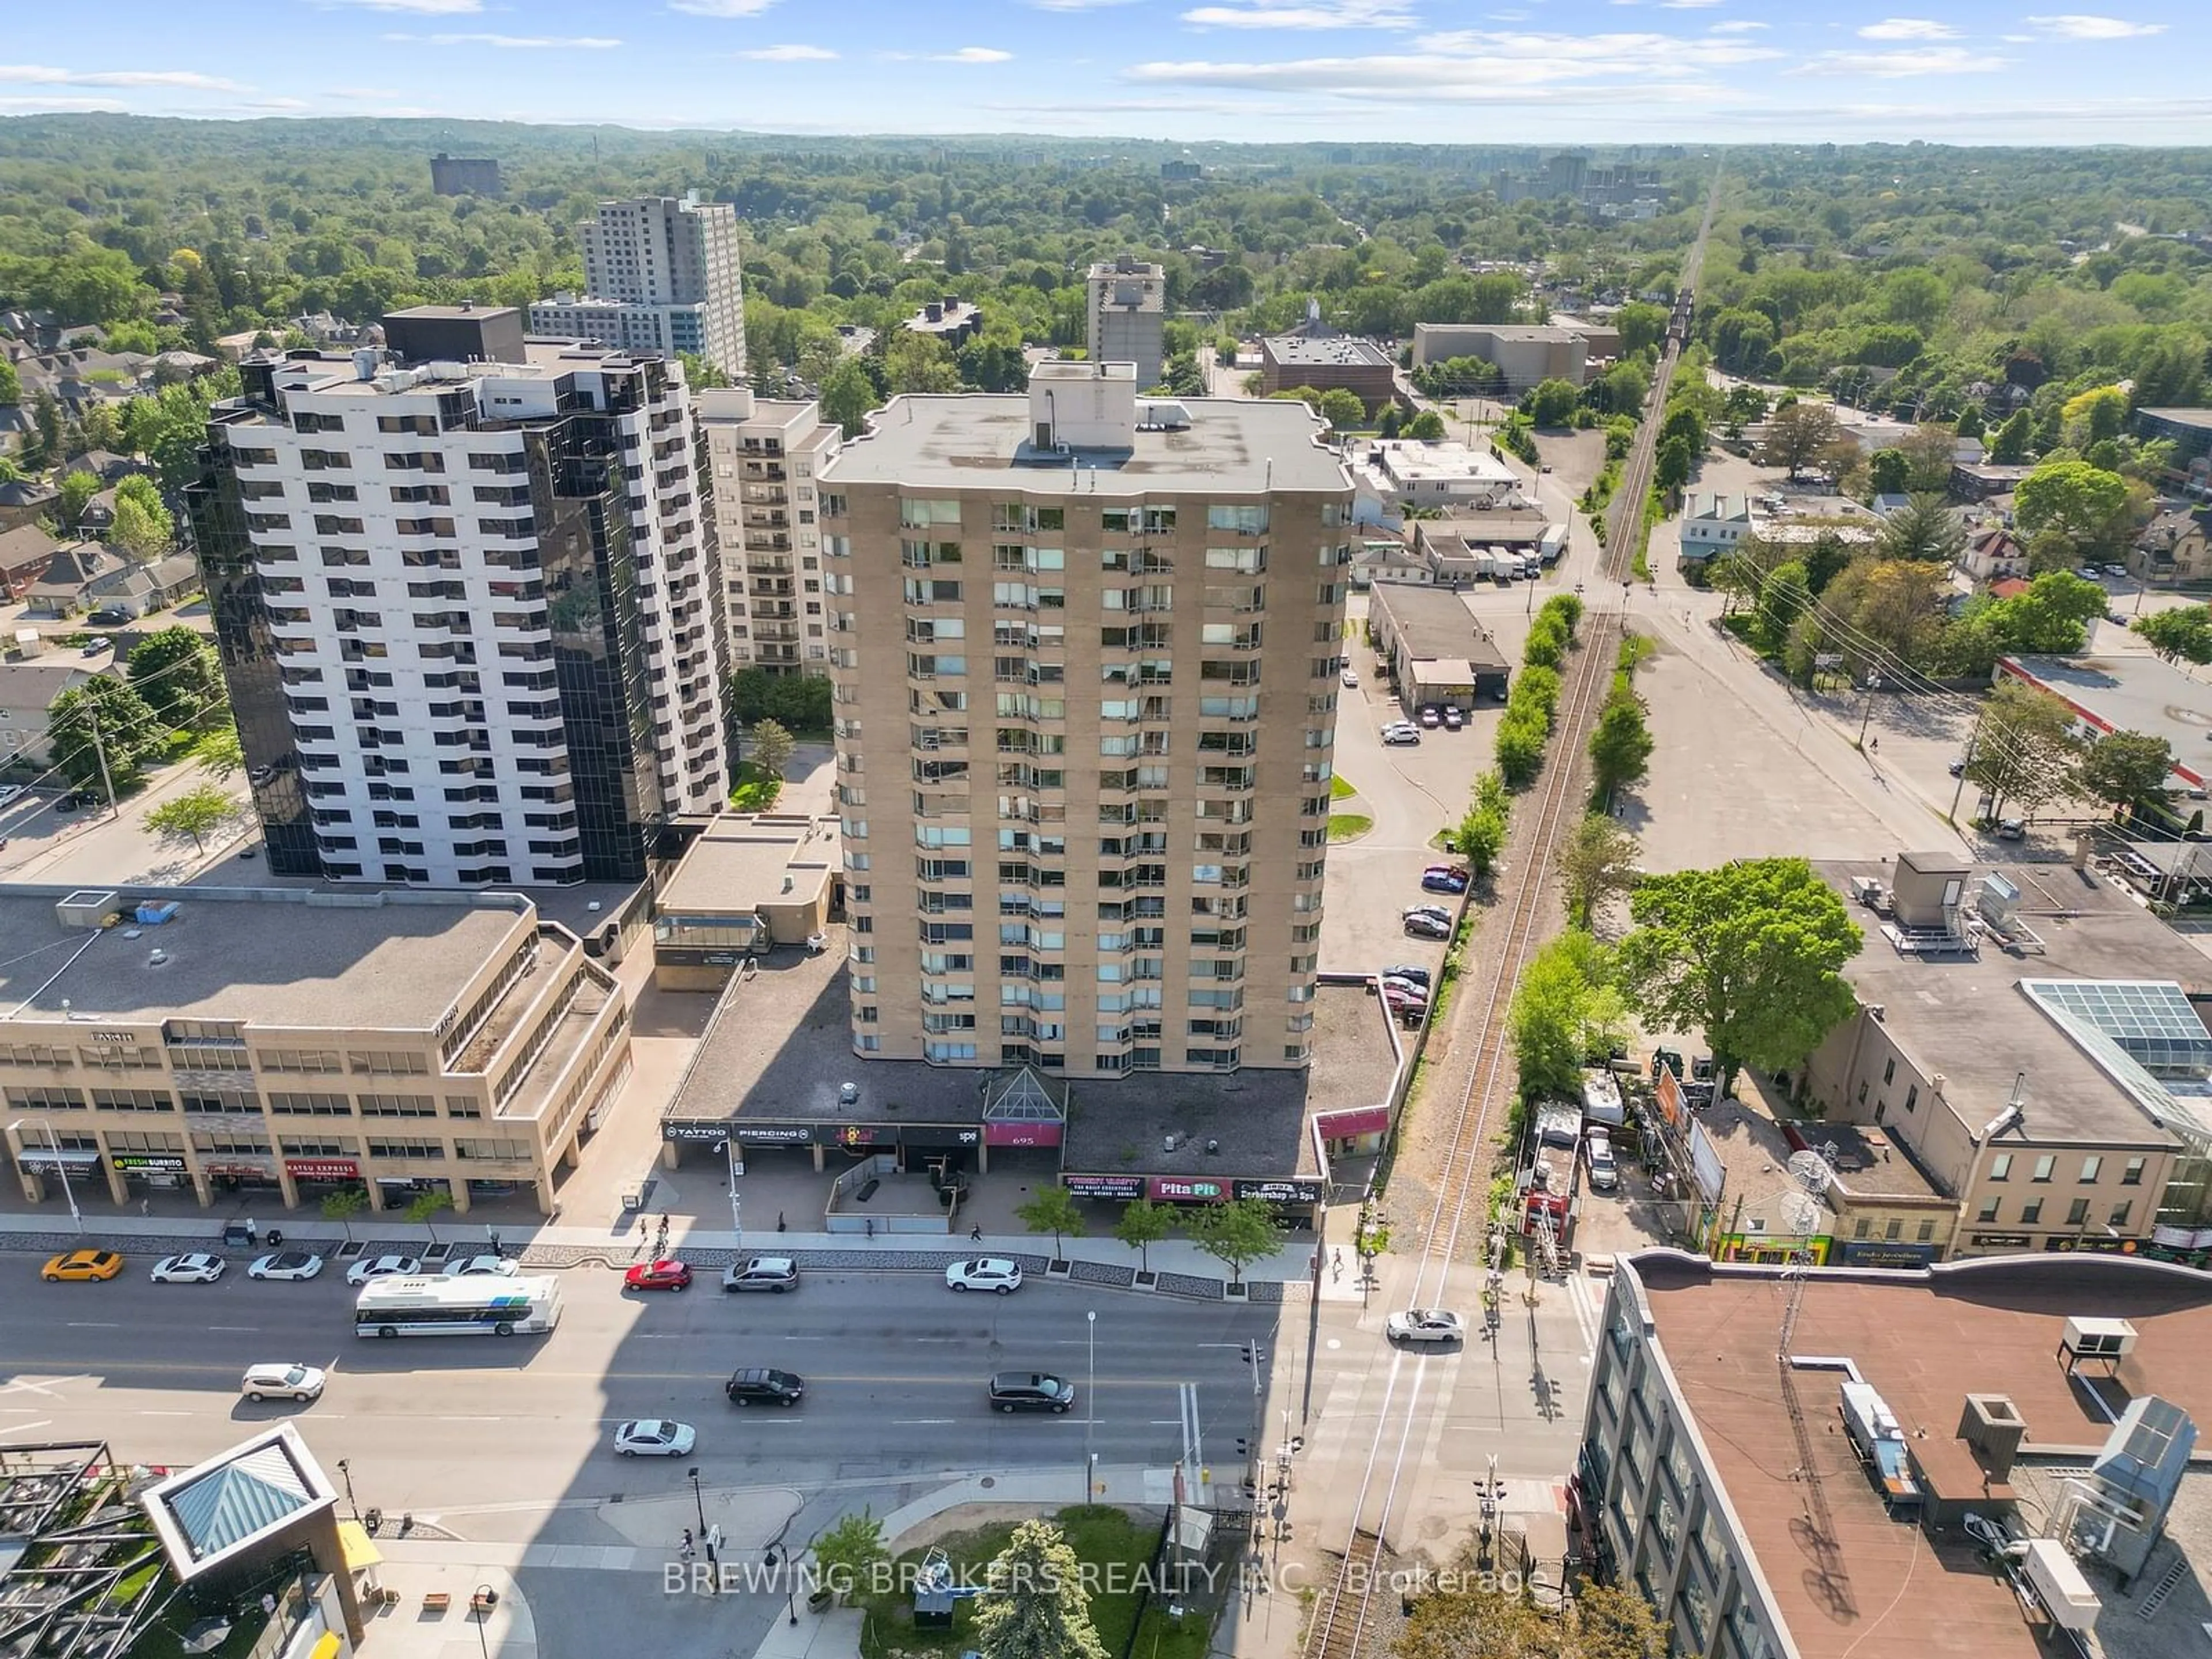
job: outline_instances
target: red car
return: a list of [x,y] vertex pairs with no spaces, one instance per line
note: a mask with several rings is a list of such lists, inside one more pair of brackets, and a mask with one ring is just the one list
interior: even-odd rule
[[692,1271],[684,1261],[674,1259],[664,1259],[630,1267],[625,1275],[625,1288],[630,1290],[655,1290],[682,1291],[691,1283]]

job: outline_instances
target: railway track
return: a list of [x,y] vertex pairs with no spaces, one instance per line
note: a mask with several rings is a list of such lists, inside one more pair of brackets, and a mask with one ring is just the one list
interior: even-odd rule
[[[1578,817],[1582,756],[1611,679],[1626,618],[1632,564],[1655,462],[1657,428],[1687,330],[1694,286],[1720,195],[1717,175],[1692,249],[1647,407],[1613,501],[1634,504],[1633,513],[1611,514],[1598,572],[1601,580],[1622,583],[1621,605],[1587,608],[1555,721],[1551,750],[1531,815],[1525,805],[1516,815],[1513,868],[1522,873],[1504,911],[1499,953],[1486,988],[1455,1006],[1453,1049],[1472,1047],[1465,1085],[1451,1107],[1451,1124],[1409,1304],[1442,1305],[1462,1233],[1471,1221],[1483,1248],[1477,1265],[1487,1266],[1486,1221],[1494,1114],[1510,1088],[1507,1014],[1522,970],[1551,931],[1551,866],[1566,831]],[[1361,1659],[1375,1624],[1387,1529],[1395,1511],[1417,1429],[1425,1368],[1401,1349],[1393,1359],[1372,1439],[1359,1474],[1350,1532],[1340,1548],[1338,1567],[1315,1600],[1303,1644],[1304,1659]]]

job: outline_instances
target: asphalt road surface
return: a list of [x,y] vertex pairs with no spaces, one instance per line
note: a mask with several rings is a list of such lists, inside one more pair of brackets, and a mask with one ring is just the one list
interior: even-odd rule
[[[179,1466],[215,1453],[268,1421],[297,1419],[325,1466],[352,1459],[363,1505],[431,1511],[493,1502],[524,1505],[676,1492],[695,1462],[708,1486],[910,1480],[940,1472],[1080,1462],[1087,1443],[1103,1464],[1169,1465],[1182,1453],[1178,1384],[1197,1382],[1208,1458],[1224,1460],[1251,1419],[1251,1380],[1240,1346],[1272,1336],[1276,1310],[1195,1304],[1033,1282],[1012,1296],[954,1295],[932,1273],[813,1273],[794,1295],[725,1296],[710,1282],[680,1293],[624,1294],[611,1273],[563,1274],[563,1318],[550,1336],[361,1339],[351,1334],[352,1292],[334,1270],[307,1284],[252,1282],[237,1272],[214,1285],[153,1285],[138,1258],[112,1283],[46,1285],[20,1256],[0,1261],[10,1281],[0,1304],[0,1443],[104,1437],[120,1459]],[[1010,1369],[1054,1371],[1075,1382],[1081,1397],[1067,1416],[995,1414],[984,1401],[988,1374]],[[610,1447],[616,1420],[672,1416],[699,1429],[697,1452],[690,1459],[618,1459]],[[251,1404],[237,1390],[247,1364],[302,1360],[331,1373],[319,1402]],[[720,1384],[740,1364],[779,1365],[805,1376],[808,1396],[798,1408],[732,1407]],[[1090,1387],[1091,1310],[1096,1311],[1096,1389]]]

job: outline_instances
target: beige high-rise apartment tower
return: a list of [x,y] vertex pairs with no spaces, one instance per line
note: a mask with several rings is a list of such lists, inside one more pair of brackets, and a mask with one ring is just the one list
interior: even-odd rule
[[1161,382],[1164,362],[1165,272],[1163,266],[1126,255],[1092,264],[1087,274],[1087,355],[1092,362],[1127,362],[1136,365],[1136,386],[1141,391]]
[[1036,367],[1027,394],[902,397],[827,466],[823,483],[823,562],[851,929],[854,1048],[858,1054],[980,1066],[1025,1063],[1071,1076],[1304,1066],[1309,1060],[1351,528],[1351,482],[1312,414],[1298,403],[1140,398],[1130,364],[1051,362]]

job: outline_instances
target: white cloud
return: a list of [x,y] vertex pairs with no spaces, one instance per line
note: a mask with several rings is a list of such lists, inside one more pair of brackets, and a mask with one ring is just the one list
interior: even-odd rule
[[418,34],[395,33],[384,35],[386,41],[425,44],[443,46],[480,45],[502,49],[533,50],[548,49],[607,50],[620,47],[624,42],[615,37],[522,36],[490,33],[469,33]]
[[433,15],[469,15],[479,13],[483,10],[482,0],[320,0],[325,5],[351,6],[373,10]]
[[1723,0],[1659,0],[1662,9],[1700,9],[1712,8],[1723,3]]
[[0,110],[20,113],[127,112],[128,106],[116,99],[75,95],[26,95],[22,96],[0,96]]
[[2010,65],[2012,59],[1957,46],[1929,46],[1888,52],[1826,52],[1809,61],[1792,73],[1815,75],[1857,75],[1887,79],[1996,72]]
[[696,15],[722,18],[740,18],[756,16],[769,9],[776,0],[670,0],[670,9]]
[[1235,0],[1235,3],[1202,6],[1182,14],[1182,21],[1200,27],[1309,30],[1374,28],[1400,29],[1416,26],[1406,0]]
[[398,99],[404,94],[396,89],[372,88],[333,88],[326,90],[325,96],[339,100],[375,101]]
[[741,58],[767,62],[794,62],[835,61],[840,57],[836,52],[822,46],[803,44],[785,44],[737,52],[736,56]]
[[1960,38],[1961,31],[1950,24],[1931,20],[1911,18],[1889,18],[1859,28],[1856,32],[1860,38],[1875,40],[1946,40]]
[[962,47],[952,52],[930,55],[930,61],[969,64],[993,64],[1011,61],[1014,54],[1003,50],[982,46],[971,46]]
[[164,88],[204,91],[239,92],[248,89],[236,82],[191,71],[74,71],[46,66],[0,64],[0,82],[127,88]]
[[2024,20],[2053,38],[2078,40],[2116,40],[2152,35],[2166,32],[2165,23],[2147,23],[2096,15],[2066,14],[2046,15],[2033,15]]
[[1732,20],[1714,24],[1710,32],[1715,35],[1743,34],[1766,30],[1770,26],[1765,22],[1750,20]]

